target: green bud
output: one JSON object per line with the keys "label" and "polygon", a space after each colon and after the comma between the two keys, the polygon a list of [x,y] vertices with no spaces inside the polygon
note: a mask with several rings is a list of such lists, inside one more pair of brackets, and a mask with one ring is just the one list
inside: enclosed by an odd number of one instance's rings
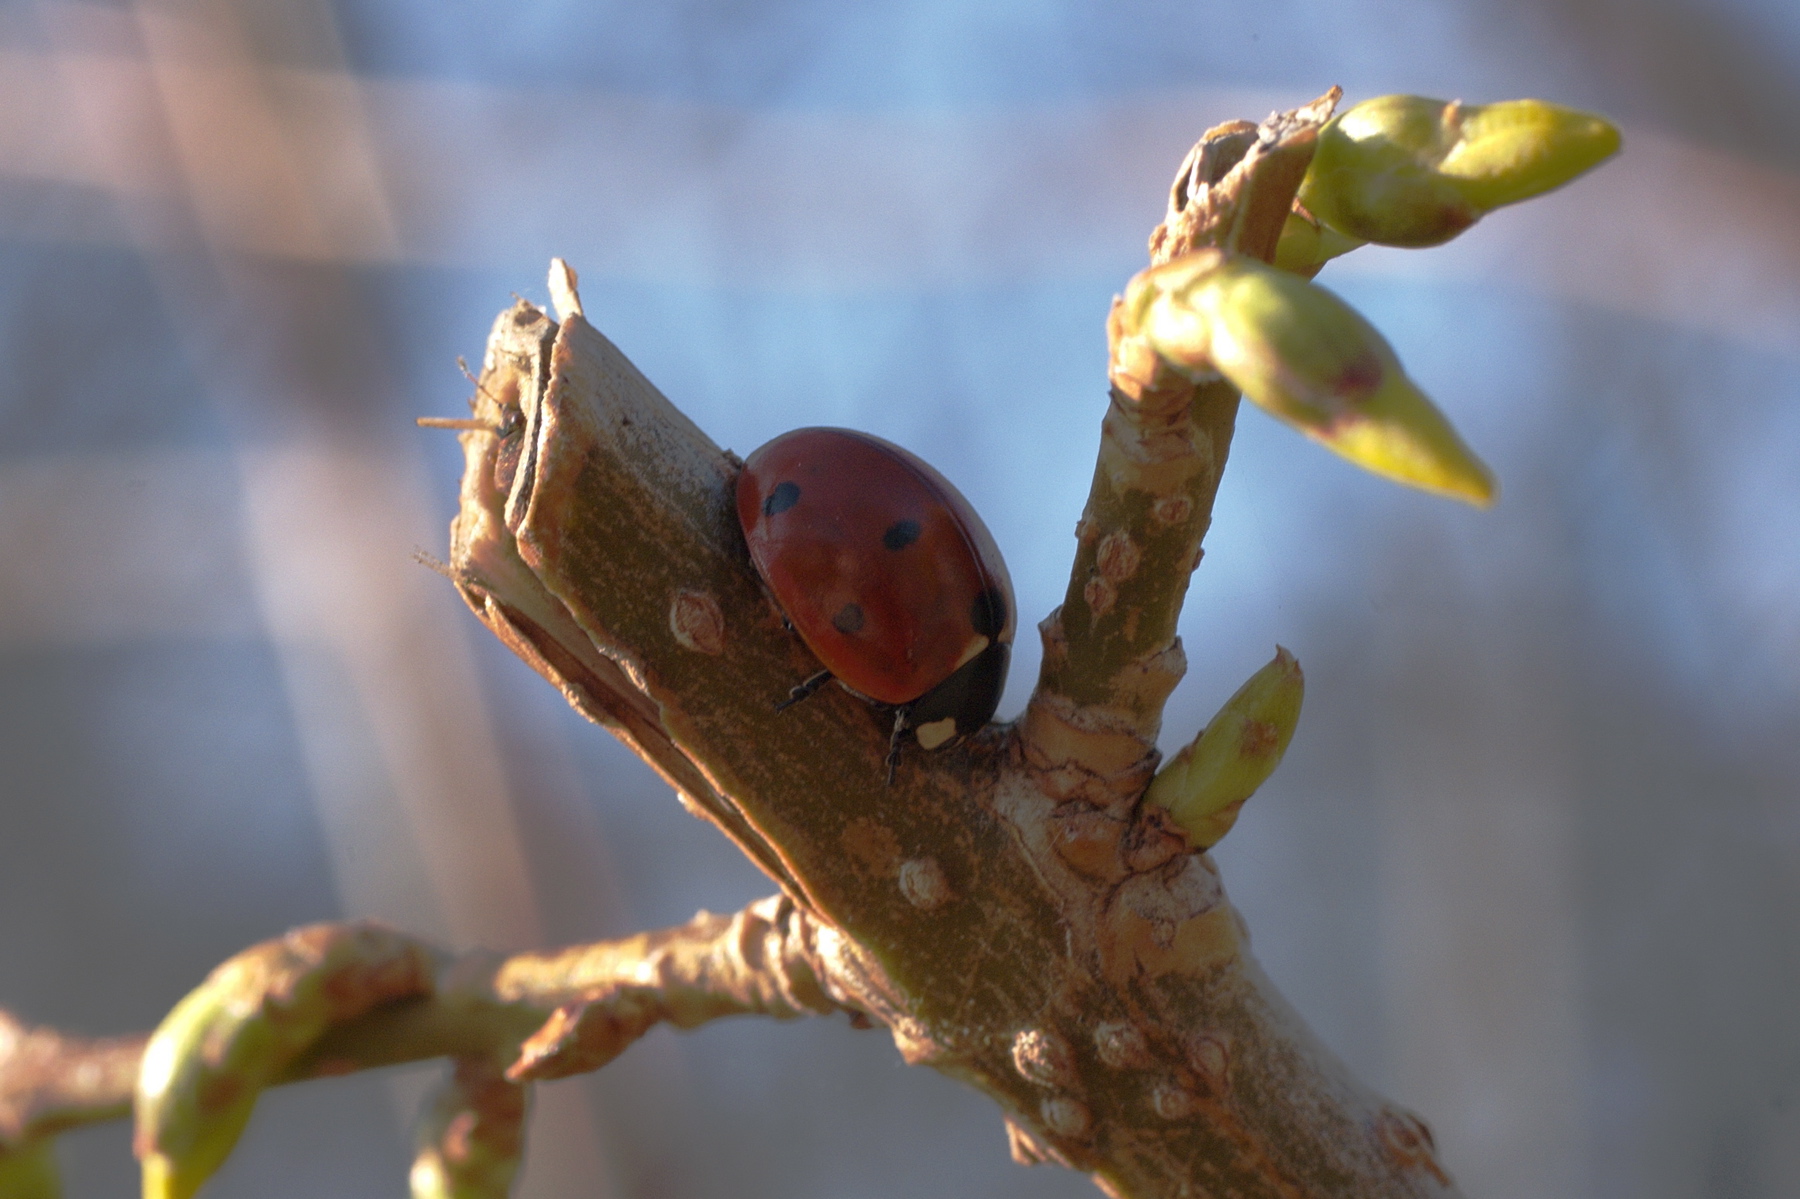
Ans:
{"label": "green bud", "polygon": [[1287,272],[1252,260],[1203,251],[1138,275],[1128,288],[1123,307],[1124,322],[1171,364],[1198,375],[1216,369],[1259,406],[1363,468],[1405,484],[1484,506],[1493,502],[1494,479],[1428,398],[1407,378],[1388,342],[1337,296]]}
{"label": "green bud", "polygon": [[54,1153],[54,1142],[47,1137],[10,1148],[0,1148],[0,1199],[61,1199],[60,1179]]}
{"label": "green bud", "polygon": [[1477,107],[1414,96],[1392,95],[1366,101],[1338,115],[1321,130],[1315,155],[1299,193],[1299,202],[1325,224],[1353,238],[1394,246],[1423,247],[1447,242],[1494,208],[1526,199],[1568,183],[1619,150],[1619,131],[1603,118],[1539,100],[1515,100]]}
{"label": "green bud", "polygon": [[147,1043],[138,1081],[136,1154],[140,1157],[144,1199],[188,1199],[225,1160],[247,1121],[259,1090],[273,1073],[272,1055],[267,1026],[255,1018],[256,998],[249,994],[233,994],[235,979],[222,978],[236,962],[234,958],[176,1005]]}
{"label": "green bud", "polygon": [[328,1029],[383,1002],[430,992],[432,963],[425,949],[393,932],[373,925],[353,923],[303,928],[240,953],[213,971],[206,981],[181,1000],[150,1037],[138,1072],[134,1149],[140,1159],[143,1199],[189,1199],[224,1161],[244,1129],[259,1094]]}
{"label": "green bud", "polygon": [[1166,808],[1198,849],[1211,848],[1231,829],[1243,804],[1279,765],[1296,727],[1303,701],[1304,677],[1294,655],[1278,645],[1275,659],[1257,672],[1227,701],[1203,731],[1156,775],[1145,797],[1150,802]]}
{"label": "green bud", "polygon": [[450,1080],[427,1104],[417,1131],[415,1160],[410,1173],[411,1199],[506,1199],[520,1167],[524,1149],[524,1126],[529,1108],[529,1087],[505,1080],[505,1062],[484,1058],[466,1058],[456,1061]]}
{"label": "green bud", "polygon": [[1364,245],[1364,241],[1343,234],[1301,211],[1292,211],[1288,214],[1271,264],[1280,269],[1310,280],[1330,260]]}

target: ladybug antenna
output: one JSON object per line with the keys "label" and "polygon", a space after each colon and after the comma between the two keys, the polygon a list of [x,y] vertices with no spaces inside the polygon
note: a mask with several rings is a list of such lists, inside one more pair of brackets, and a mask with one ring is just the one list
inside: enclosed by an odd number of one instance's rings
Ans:
{"label": "ladybug antenna", "polygon": [[[498,396],[487,388],[476,375],[472,373],[464,357],[458,356],[455,361],[457,367],[466,380],[477,389],[478,393],[485,395],[499,407],[503,410],[517,411],[517,404],[509,405]],[[470,400],[471,408],[475,405]]]}
{"label": "ladybug antenna", "polygon": [[911,705],[897,707],[886,762],[886,785],[891,787],[894,783],[901,751],[902,737],[908,726],[907,722],[911,711]]}
{"label": "ladybug antenna", "polygon": [[816,692],[834,677],[829,669],[820,671],[804,680],[799,684],[791,688],[788,697],[776,705],[775,711],[779,712],[807,698]]}

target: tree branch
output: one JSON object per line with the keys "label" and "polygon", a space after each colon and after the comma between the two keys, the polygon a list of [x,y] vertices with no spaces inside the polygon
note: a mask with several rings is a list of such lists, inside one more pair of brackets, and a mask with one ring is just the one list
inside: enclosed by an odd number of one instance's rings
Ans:
{"label": "tree branch", "polygon": [[[1182,671],[1173,629],[1227,451],[1237,397],[1222,385],[1177,377],[1142,346],[1114,337],[1114,395],[1067,603],[1047,624],[1044,676],[1019,727],[992,726],[963,745],[905,759],[897,786],[884,786],[887,721],[838,689],[778,715],[773,703],[817,667],[762,586],[748,560],[730,496],[738,464],[677,411],[580,313],[571,277],[552,273],[561,322],[522,303],[498,321],[465,445],[468,467],[451,568],[474,611],[589,716],[614,729],[674,784],[691,808],[716,821],[838,940],[826,978],[834,996],[889,1026],[906,1061],[931,1065],[986,1090],[1006,1111],[1016,1156],[1079,1167],[1114,1195],[1429,1195],[1453,1193],[1416,1121],[1363,1089],[1310,1035],[1256,967],[1212,863],[1140,800],[1153,771],[1160,707]],[[1191,156],[1159,245],[1165,252],[1269,252],[1331,100],[1252,128],[1223,127]]]}
{"label": "tree branch", "polygon": [[[1050,788],[1122,816],[1136,803],[1157,763],[1155,745],[1164,701],[1185,670],[1185,658],[1175,631],[1191,573],[1197,566],[1235,425],[1239,393],[1221,379],[1197,383],[1161,358],[1145,339],[1124,334],[1117,299],[1108,322],[1110,398],[1093,485],[1077,531],[1078,547],[1065,602],[1041,627],[1045,648],[1041,677],[1020,728],[1024,751]],[[1312,104],[1257,125],[1238,120],[1210,129],[1184,159],[1171,190],[1168,213],[1149,239],[1153,266],[1196,252],[1245,253],[1269,260],[1310,158],[1319,127],[1328,119],[1340,92],[1335,88]]]}
{"label": "tree branch", "polygon": [[[1115,318],[1109,323],[1111,399],[1066,600],[1041,626],[1047,648],[1038,686],[1018,726],[993,725],[957,745],[904,758],[896,786],[884,784],[889,719],[839,688],[777,715],[773,704],[818,667],[752,569],[731,499],[739,461],[713,444],[582,317],[572,274],[554,264],[558,321],[523,301],[496,320],[463,442],[467,462],[448,571],[477,616],[589,717],[610,729],[664,775],[690,809],[714,822],[778,883],[784,894],[738,915],[559,955],[441,958],[431,992],[339,1023],[284,1069],[283,1080],[447,1054],[466,1063],[444,1110],[477,1126],[486,1110],[502,1158],[515,1083],[603,1065],[656,1021],[686,1027],[736,1011],[785,1017],[840,1008],[888,1026],[903,1057],[974,1084],[1001,1104],[1015,1158],[1080,1168],[1112,1196],[1454,1196],[1422,1123],[1363,1087],[1308,1031],[1259,970],[1212,861],[1142,797],[1155,770],[1162,705],[1185,667],[1175,628],[1228,452],[1238,397],[1224,382],[1173,369]],[[1196,253],[1270,258],[1336,91],[1303,110],[1212,130],[1186,159],[1151,249],[1154,262]],[[115,1093],[85,1109],[97,1119],[118,1113]],[[444,1161],[442,1129],[426,1136],[426,1157]],[[503,1077],[493,1062],[517,1049]]]}
{"label": "tree branch", "polygon": [[[776,895],[728,917],[701,912],[686,925],[552,953],[526,953],[503,958],[483,950],[453,955],[408,941],[438,963],[423,994],[389,1003],[333,1025],[275,1076],[278,1084],[445,1056],[458,1059],[464,1079],[449,1089],[467,1106],[495,1093],[485,1076],[503,1070],[508,1086],[599,1067],[660,1022],[688,1029],[724,1016],[750,1014],[786,1019],[841,1010],[820,979],[829,966],[829,935],[791,901]],[[85,1041],[25,1025],[0,1011],[0,1159],[72,1128],[129,1115],[148,1036]],[[274,971],[236,966],[283,952],[288,944],[371,926],[324,924],[246,950],[217,970],[206,985],[239,988],[222,998],[247,1011],[288,1002],[295,980]],[[327,991],[343,989],[327,979]]]}

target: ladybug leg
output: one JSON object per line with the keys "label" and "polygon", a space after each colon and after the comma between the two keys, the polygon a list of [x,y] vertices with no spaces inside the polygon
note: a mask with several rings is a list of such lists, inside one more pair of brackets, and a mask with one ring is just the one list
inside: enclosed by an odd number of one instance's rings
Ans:
{"label": "ladybug leg", "polygon": [[904,705],[895,709],[895,719],[886,760],[886,785],[890,787],[894,784],[902,746],[902,737],[909,727],[908,720],[911,713],[911,705]]}
{"label": "ladybug leg", "polygon": [[777,704],[774,711],[779,712],[811,696],[834,677],[830,670],[821,670],[790,689],[788,698]]}

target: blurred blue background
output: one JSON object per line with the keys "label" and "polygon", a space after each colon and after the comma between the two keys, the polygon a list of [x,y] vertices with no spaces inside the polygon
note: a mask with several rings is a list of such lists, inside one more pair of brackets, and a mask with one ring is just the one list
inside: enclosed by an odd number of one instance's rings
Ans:
{"label": "blurred blue background", "polygon": [[[744,2],[470,4],[465,0],[6,0],[0,28],[0,1007],[78,1033],[146,1029],[219,959],[299,922],[373,914],[449,943],[518,948],[610,936],[734,907],[770,889],[730,846],[482,631],[411,550],[442,550],[460,461],[451,437],[412,429],[413,416],[459,413],[491,319],[516,292],[541,302],[551,254],[579,268],[588,316],[716,440],[741,452],[804,423],[860,426],[919,451],[965,490],[1003,545],[1027,619],[1060,601],[1105,399],[1103,316],[1138,267],[1181,153],[1211,123],[1299,104],[1338,82],[1351,102],[1395,90],[1480,101],[1531,95],[1606,112],[1624,128],[1626,153],[1590,178],[1426,253],[1362,250],[1320,276],[1377,324],[1503,480],[1501,505],[1483,514],[1382,484],[1247,408],[1182,629],[1192,669],[1169,707],[1166,749],[1181,744],[1280,641],[1306,666],[1309,703],[1290,757],[1216,854],[1266,967],[1311,1023],[1369,1083],[1424,1114],[1470,1196],[1780,1199],[1800,1186],[1800,178],[1800,10],[1783,0],[1160,3]],[[1095,1193],[1080,1176],[1012,1165],[992,1105],[840,1023],[735,1023],[648,1038],[600,1076],[542,1087],[524,1196],[1075,1196]],[[273,1093],[212,1192],[220,1197],[401,1194],[414,1108],[432,1067]],[[71,1199],[131,1192],[123,1125],[65,1138]],[[1021,708],[1038,660],[1026,636],[1001,715]]]}

